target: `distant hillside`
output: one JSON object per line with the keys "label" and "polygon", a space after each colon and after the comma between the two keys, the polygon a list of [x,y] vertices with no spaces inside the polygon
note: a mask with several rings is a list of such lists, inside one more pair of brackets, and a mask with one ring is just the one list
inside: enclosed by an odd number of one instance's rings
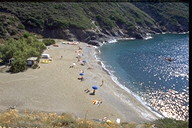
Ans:
{"label": "distant hillside", "polygon": [[[189,31],[189,3],[173,2],[172,3],[166,2],[160,2],[156,3],[152,2],[135,2],[131,3],[127,2],[0,2],[0,13],[8,13],[16,16],[25,27],[26,30],[40,34],[45,37],[66,39],[69,40],[77,40],[82,41],[96,45],[99,45],[99,41],[100,42],[106,41],[113,37],[118,38],[129,38],[131,37],[141,39],[146,37],[148,32],[152,34],[166,32],[185,32]],[[2,38],[6,38],[8,36],[2,31],[0,35]],[[3,24],[1,19],[0,24]],[[14,24],[13,22],[8,24]],[[4,25],[4,30],[6,29]]]}

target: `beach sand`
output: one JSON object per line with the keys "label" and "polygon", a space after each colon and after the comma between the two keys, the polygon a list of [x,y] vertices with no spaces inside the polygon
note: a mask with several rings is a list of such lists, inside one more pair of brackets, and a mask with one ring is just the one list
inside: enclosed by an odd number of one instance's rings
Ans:
{"label": "beach sand", "polygon": [[[43,52],[50,54],[53,59],[52,63],[46,64],[40,63],[40,69],[29,69],[24,72],[14,74],[6,73],[0,73],[0,111],[5,111],[11,106],[15,105],[17,109],[21,111],[25,110],[36,111],[50,112],[63,113],[68,113],[72,114],[77,117],[84,119],[89,119],[97,121],[99,119],[106,117],[112,121],[115,121],[118,117],[122,121],[140,123],[151,121],[158,118],[155,114],[150,111],[145,107],[130,94],[125,91],[119,87],[116,83],[112,81],[110,76],[104,71],[94,56],[95,48],[91,46],[92,47],[87,47],[88,45],[84,43],[80,43],[79,45],[74,45],[64,44],[62,40],[56,40],[59,47],[50,46]],[[87,62],[83,67],[77,60],[77,53],[74,51],[78,50],[78,46],[82,47],[83,53],[82,59]],[[80,77],[80,70],[84,70],[84,76],[85,80],[81,81],[76,78]],[[95,95],[89,95],[93,91],[92,86],[94,85],[98,85],[98,89]],[[101,100],[103,104],[99,105],[95,105],[91,102],[94,100]],[[74,61],[77,65],[73,68],[69,68]],[[84,92],[87,88],[91,91],[88,93]],[[104,84],[100,87],[102,80],[104,80]],[[90,67],[91,69],[87,69]]]}

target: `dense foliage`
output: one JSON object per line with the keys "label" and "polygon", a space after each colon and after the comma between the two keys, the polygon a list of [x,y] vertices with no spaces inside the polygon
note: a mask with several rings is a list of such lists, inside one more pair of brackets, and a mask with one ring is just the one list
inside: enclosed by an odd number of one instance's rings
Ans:
{"label": "dense foliage", "polygon": [[19,34],[20,34],[24,31],[25,27],[24,26],[17,17],[11,14],[7,13],[0,13],[0,38],[4,38],[6,39],[10,37],[12,37],[17,38]]}
{"label": "dense foliage", "polygon": [[[168,3],[160,3],[146,2],[144,7],[143,4],[138,2],[135,2],[134,5],[139,8],[143,11],[151,16],[154,20],[158,22],[159,25],[162,25],[168,28],[169,29],[177,28],[178,25],[182,25],[183,27],[187,27],[189,22],[187,22],[189,18],[189,5],[186,3],[180,3],[176,2]],[[173,28],[170,28],[171,27]]]}
{"label": "dense foliage", "polygon": [[[186,26],[185,30],[188,31],[189,7],[188,3],[182,3],[174,2],[170,3],[166,2],[160,2],[156,3],[152,2],[131,2],[133,3],[127,2],[2,2],[0,5],[0,12],[6,12],[11,13],[18,17],[25,26],[27,30],[33,31],[39,33],[40,33],[48,29],[66,29],[70,28],[89,29],[93,29],[97,26],[99,26],[103,29],[112,29],[117,26],[121,28],[125,27],[126,29],[131,30],[135,30],[136,26],[149,27],[154,27],[154,25],[158,25],[162,26],[167,27],[171,30],[179,29],[179,26]],[[96,21],[94,25],[92,21]]]}
{"label": "dense foliage", "polygon": [[7,40],[5,44],[0,46],[0,56],[4,63],[8,63],[9,61],[9,59],[14,58],[13,64],[12,62],[11,65],[10,71],[15,73],[17,72],[24,71],[27,67],[26,68],[27,61],[26,63],[27,58],[35,56],[38,57],[40,57],[41,54],[45,48],[45,44],[44,43],[37,40],[36,37],[31,34],[27,33],[25,33],[20,39],[16,39],[10,38],[12,39]]}

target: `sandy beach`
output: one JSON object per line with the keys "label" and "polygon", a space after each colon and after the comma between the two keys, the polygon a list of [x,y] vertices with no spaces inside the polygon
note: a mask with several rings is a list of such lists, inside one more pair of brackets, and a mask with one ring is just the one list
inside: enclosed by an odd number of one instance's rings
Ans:
{"label": "sandy beach", "polygon": [[[80,43],[79,45],[73,45],[67,44],[62,40],[57,40],[58,47],[50,46],[43,52],[49,54],[53,59],[52,63],[46,64],[40,63],[40,69],[28,69],[27,71],[15,74],[5,73],[0,73],[0,111],[5,111],[11,106],[16,106],[16,109],[20,110],[41,111],[48,112],[65,113],[69,113],[74,115],[79,118],[95,120],[101,119],[105,117],[110,120],[114,121],[120,117],[121,121],[141,123],[151,121],[158,118],[158,117],[144,106],[131,95],[119,87],[116,83],[112,81],[110,77],[102,68],[98,63],[94,56],[95,49],[93,46],[87,47],[88,45],[84,43]],[[81,59],[86,61],[86,63],[83,67],[80,62],[77,62],[77,54],[76,52],[80,46],[83,52]],[[84,73],[85,81],[78,80],[81,69]],[[94,96],[89,94],[93,92],[92,86],[96,85],[99,87]],[[92,104],[93,100],[101,100],[102,104],[98,105]],[[73,63],[74,61],[76,64],[73,68],[69,68]],[[99,86],[102,82],[104,80],[103,86]],[[86,91],[83,91],[87,89],[91,91],[87,93]]]}

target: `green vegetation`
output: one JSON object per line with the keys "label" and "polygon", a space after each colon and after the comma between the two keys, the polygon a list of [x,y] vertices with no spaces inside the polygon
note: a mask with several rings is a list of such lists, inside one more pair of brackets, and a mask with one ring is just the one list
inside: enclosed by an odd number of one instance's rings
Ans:
{"label": "green vegetation", "polygon": [[[93,20],[96,21],[96,25],[99,25],[102,29],[106,29],[110,30],[117,26],[121,28],[124,26],[127,30],[135,30],[134,26],[151,27],[158,23],[163,26],[169,25],[175,27],[179,25],[188,26],[189,12],[188,6],[189,7],[188,3],[184,3],[172,2],[173,3],[165,2],[158,2],[160,3],[148,2],[145,3],[141,2],[132,2],[134,3],[126,2],[2,2],[0,5],[1,10],[4,12],[8,12],[13,14],[18,17],[25,26],[27,30],[28,30],[40,33],[46,28],[53,29],[61,28],[60,29],[76,28],[83,29],[91,29],[96,27],[92,22]],[[24,28],[23,26],[19,25],[19,28]]]}
{"label": "green vegetation", "polygon": [[0,127],[20,127],[35,128],[33,127],[42,128],[91,128],[135,128],[139,126],[139,128],[153,128],[155,125],[155,128],[187,128],[188,126],[188,122],[186,121],[178,121],[171,119],[168,118],[156,120],[155,122],[139,124],[133,123],[123,122],[119,124],[115,123],[116,122],[111,122],[95,121],[78,119],[68,114],[62,114],[60,115],[55,113],[35,112],[32,113],[26,110],[22,113],[17,111],[18,110],[12,109],[14,110],[8,110],[10,111],[0,113]]}
{"label": "green vegetation", "polygon": [[[124,32],[125,36],[135,36],[136,34],[145,33],[145,30],[151,30],[175,32],[179,32],[188,31],[189,21],[189,3],[167,2],[120,2],[1,2],[0,7],[0,44],[5,44],[0,47],[0,58],[4,63],[8,63],[8,60],[13,57],[15,60],[11,68],[12,72],[24,71],[26,69],[24,60],[29,57],[34,56],[39,56],[45,46],[44,45],[49,45],[54,44],[54,40],[44,40],[43,43],[39,41],[32,35],[28,36],[23,34],[26,30],[51,38],[51,37],[58,38],[66,39],[73,38],[69,35],[73,35],[79,38],[76,39],[85,41],[89,40],[90,36],[95,36],[97,33],[91,35],[86,31],[81,30],[92,30],[98,27],[105,35],[108,32],[114,34],[113,30],[122,29]],[[66,31],[66,29],[70,29]],[[8,38],[15,38],[11,39]]]}
{"label": "green vegetation", "polygon": [[158,23],[163,26],[165,26],[169,28],[168,26],[174,26],[176,28],[177,25],[183,25],[187,26],[189,22],[189,5],[186,3],[180,3],[176,2],[168,3],[158,3],[151,2],[145,3],[145,6],[142,5],[144,4],[137,2],[134,3],[134,5],[139,8],[144,12],[148,14]]}
{"label": "green vegetation", "polygon": [[163,118],[165,119],[161,119],[157,120],[154,122],[157,128],[188,128],[188,122],[185,121],[172,119],[168,118]]}
{"label": "green vegetation", "polygon": [[43,43],[47,46],[54,44],[55,44],[55,40],[49,39],[45,39],[44,38]]}
{"label": "green vegetation", "polygon": [[9,59],[14,58],[13,64],[12,62],[11,65],[10,71],[14,73],[15,73],[26,70],[27,68],[26,66],[26,62],[27,58],[35,56],[38,57],[40,57],[41,54],[45,48],[45,44],[42,42],[38,41],[34,35],[27,33],[26,32],[23,36],[18,39],[14,39],[12,38],[6,41],[7,42],[3,45],[0,45],[0,56],[4,64],[9,62]]}
{"label": "green vegetation", "polygon": [[25,27],[24,26],[17,17],[8,13],[0,13],[0,38],[4,38],[6,39],[10,37],[14,37],[15,38],[24,31]]}

